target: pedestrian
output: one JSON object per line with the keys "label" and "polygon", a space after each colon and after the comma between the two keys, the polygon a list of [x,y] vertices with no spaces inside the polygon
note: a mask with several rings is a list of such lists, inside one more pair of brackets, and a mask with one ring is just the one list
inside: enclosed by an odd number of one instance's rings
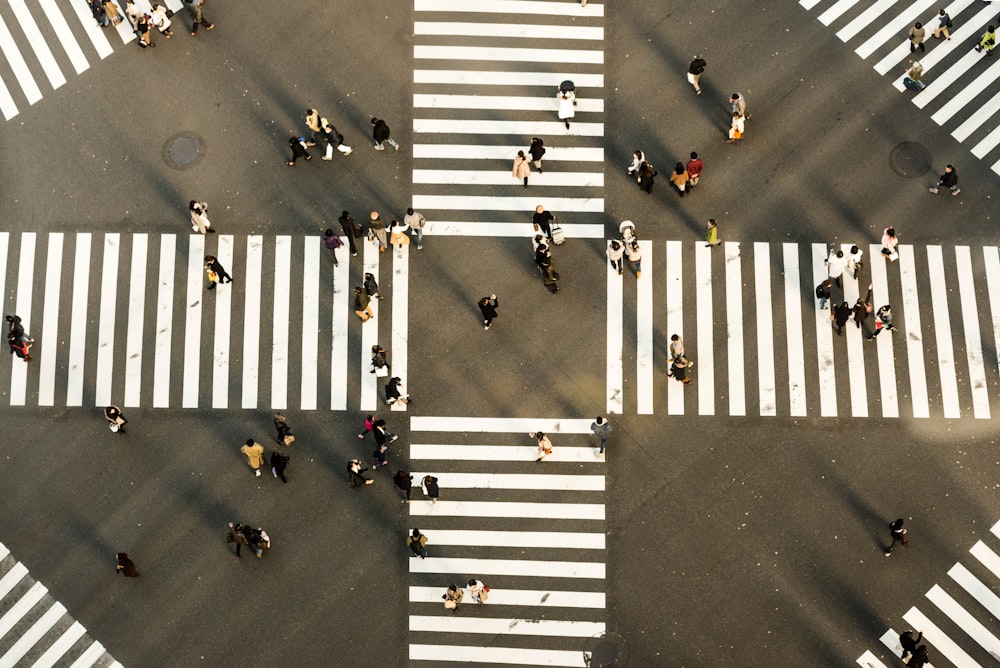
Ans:
{"label": "pedestrian", "polygon": [[946,187],[952,191],[952,196],[956,196],[962,191],[958,186],[958,177],[955,168],[950,164],[946,166],[945,171],[940,177],[936,185],[927,189],[933,194],[937,194],[942,186]]}
{"label": "pedestrian", "polygon": [[423,240],[424,228],[426,224],[426,218],[420,213],[415,211],[411,208],[407,208],[407,212],[402,221],[411,229],[415,231],[417,238],[417,250],[423,249]]}
{"label": "pedestrian", "polygon": [[123,20],[117,4],[114,0],[104,0],[104,6],[105,12],[109,18],[111,24],[116,26],[120,24]]}
{"label": "pedestrian", "polygon": [[156,44],[151,41],[151,18],[149,14],[142,13],[138,18],[136,26],[136,31],[138,35],[138,45],[143,48],[156,46]]}
{"label": "pedestrian", "polygon": [[992,51],[996,45],[995,28],[993,25],[988,25],[986,32],[982,36],[979,43],[974,47],[977,52],[981,52],[985,50],[988,56],[992,56]]}
{"label": "pedestrian", "polygon": [[389,243],[397,248],[397,257],[402,257],[402,247],[410,245],[409,227],[398,220],[392,220],[390,228]]}
{"label": "pedestrian", "polygon": [[406,471],[401,469],[396,472],[393,478],[394,485],[399,489],[404,492],[405,496],[401,503],[406,504],[410,503],[411,497],[413,476]]}
{"label": "pedestrian", "polygon": [[362,432],[358,434],[358,439],[364,439],[368,433],[374,431],[374,425],[375,419],[373,415],[366,415],[364,424],[364,428]]}
{"label": "pedestrian", "polygon": [[851,316],[852,310],[847,301],[844,301],[838,306],[834,308],[830,315],[830,320],[835,323],[837,335],[841,336],[843,332],[843,328]]}
{"label": "pedestrian", "polygon": [[690,152],[690,159],[686,165],[686,169],[689,177],[688,190],[691,190],[698,185],[704,166],[703,160],[699,159],[697,152]]}
{"label": "pedestrian", "polygon": [[374,117],[370,120],[373,127],[372,135],[375,143],[375,149],[380,151],[385,149],[383,143],[386,142],[397,151],[401,148],[391,137],[391,132],[389,127],[384,120]]}
{"label": "pedestrian", "polygon": [[691,364],[683,355],[671,361],[670,370],[664,375],[671,377],[685,385],[689,384],[693,381],[688,375]]}
{"label": "pedestrian", "polygon": [[478,303],[483,320],[484,330],[490,329],[493,321],[498,315],[496,310],[498,306],[498,300],[496,294],[491,294],[487,297],[483,297]]}
{"label": "pedestrian", "polygon": [[545,287],[553,294],[557,293],[559,290],[557,283],[559,276],[555,269],[550,250],[545,244],[541,244],[535,254],[535,261],[542,273]]}
{"label": "pedestrian", "polygon": [[876,311],[875,330],[873,334],[866,339],[871,341],[883,331],[886,330],[893,330],[894,328],[892,321],[892,314],[890,305],[886,304],[881,307]]}
{"label": "pedestrian", "polygon": [[355,287],[354,291],[355,295],[354,306],[355,312],[363,323],[374,317],[370,305],[370,299],[361,287]]}
{"label": "pedestrian", "polygon": [[327,144],[326,152],[322,159],[327,161],[332,160],[334,149],[345,155],[349,155],[353,152],[352,148],[344,143],[344,136],[324,117],[321,121],[321,133]]}
{"label": "pedestrian", "polygon": [[542,158],[546,151],[543,140],[538,137],[532,137],[530,143],[528,150],[535,168],[538,170],[539,174],[543,173],[542,166]]}
{"label": "pedestrian", "polygon": [[838,288],[842,288],[842,277],[846,268],[847,261],[842,250],[832,249],[826,261],[828,272],[828,276],[836,282]]}
{"label": "pedestrian", "polygon": [[613,430],[612,426],[603,416],[598,416],[590,426],[591,430],[600,441],[600,446],[598,452],[594,455],[599,458],[603,458],[609,433]]}
{"label": "pedestrian", "polygon": [[551,212],[546,211],[543,205],[538,205],[532,218],[533,228],[535,232],[541,232],[550,242],[552,241],[551,224],[556,220]]}
{"label": "pedestrian", "polygon": [[[209,276],[210,284],[207,289],[214,289],[216,283],[232,283],[233,279],[219,262],[215,256],[209,255],[205,256],[205,269]],[[213,280],[213,274],[215,277]]]}
{"label": "pedestrian", "polygon": [[133,32],[137,31],[138,27],[138,22],[142,12],[134,3],[133,0],[126,0],[125,13],[133,29]]}
{"label": "pedestrian", "polygon": [[259,527],[256,529],[244,526],[244,532],[249,545],[255,552],[258,559],[262,558],[263,549],[270,547],[270,538],[266,531]]}
{"label": "pedestrian", "polygon": [[371,368],[370,373],[376,374],[376,377],[388,377],[390,369],[387,357],[387,351],[378,344],[374,344],[371,348]]}
{"label": "pedestrian", "polygon": [[304,157],[306,161],[311,160],[311,156],[308,152],[306,142],[304,137],[296,136],[292,136],[288,142],[292,151],[292,159],[286,163],[289,166],[294,166],[299,157]]}
{"label": "pedestrian", "polygon": [[933,34],[936,39],[940,38],[942,34],[945,36],[946,40],[951,40],[949,30],[953,25],[950,17],[943,7],[939,12],[937,19],[938,21],[938,25],[935,29]]}
{"label": "pedestrian", "polygon": [[623,275],[623,259],[625,251],[623,244],[616,240],[610,240],[607,242],[608,246],[606,253],[612,268],[617,270],[618,275]]}
{"label": "pedestrian", "polygon": [[24,338],[25,334],[21,318],[15,314],[16,315],[5,315],[5,319],[9,326],[9,333],[13,333],[19,338]]}
{"label": "pedestrian", "polygon": [[205,0],[182,0],[187,6],[188,12],[192,20],[192,28],[191,33],[193,37],[197,35],[199,26],[203,26],[210,31],[215,28],[215,23],[210,23],[204,18],[202,8],[204,4]]}
{"label": "pedestrian", "polygon": [[536,462],[541,462],[546,457],[552,454],[553,448],[552,443],[545,433],[539,431],[529,433],[529,437],[536,439],[537,449],[537,455]]}
{"label": "pedestrian", "polygon": [[372,470],[375,471],[381,466],[387,466],[388,464],[387,456],[388,446],[384,444],[377,446],[373,453],[373,463]]}
{"label": "pedestrian", "polygon": [[626,169],[626,174],[630,176],[636,175],[640,167],[645,161],[644,153],[638,149],[634,151],[632,163]]}
{"label": "pedestrian", "polygon": [[272,473],[275,477],[280,479],[284,483],[288,483],[284,473],[290,459],[290,457],[275,450],[273,450],[270,458],[270,462]]}
{"label": "pedestrian", "polygon": [[576,98],[574,90],[565,90],[561,88],[556,95],[558,102],[558,118],[563,121],[567,130],[570,128],[570,120],[574,118],[575,114]]}
{"label": "pedestrian", "polygon": [[709,219],[706,225],[705,239],[706,241],[706,247],[713,247],[722,243],[718,236],[717,223],[715,219]]}
{"label": "pedestrian", "polygon": [[321,118],[318,111],[314,109],[306,109],[305,122],[308,130],[305,145],[309,147],[315,146],[320,140],[320,134],[322,133]]}
{"label": "pedestrian", "polygon": [[898,245],[898,240],[894,227],[890,226],[884,229],[881,241],[883,247],[881,251],[882,255],[889,259],[891,261],[895,261],[898,257],[897,249]]}
{"label": "pedestrian", "polygon": [[392,405],[398,402],[403,405],[407,405],[412,402],[410,396],[403,391],[403,386],[400,377],[391,377],[385,386],[385,392],[387,405]]}
{"label": "pedestrian", "polygon": [[352,218],[348,210],[344,210],[338,220],[345,237],[347,237],[349,244],[351,256],[357,256],[357,248],[354,240],[363,237],[364,233],[362,225]]}
{"label": "pedestrian", "polygon": [[674,172],[670,175],[670,181],[682,198],[685,194],[687,185],[689,178],[686,168],[682,163],[678,162],[675,166]]}
{"label": "pedestrian", "polygon": [[923,636],[922,630],[916,638],[913,637],[913,630],[907,630],[899,635],[899,641],[902,649],[901,658],[904,663],[908,663],[909,658],[915,651]]}
{"label": "pedestrian", "polygon": [[254,471],[256,477],[260,477],[262,473],[260,469],[264,462],[264,450],[263,446],[256,442],[251,438],[246,441],[245,445],[241,447],[241,451],[246,457],[249,465]]}
{"label": "pedestrian", "polygon": [[928,650],[925,644],[921,644],[914,650],[913,654],[907,664],[908,668],[923,668],[930,663],[929,662]]}
{"label": "pedestrian", "polygon": [[406,544],[411,550],[414,557],[418,556],[422,559],[426,559],[427,555],[426,545],[428,541],[427,537],[421,533],[418,529],[414,528],[411,534],[407,539]]}
{"label": "pedestrian", "polygon": [[832,279],[827,278],[816,287],[815,292],[816,296],[819,300],[819,310],[823,310],[827,308],[827,303],[830,299],[832,294]]}
{"label": "pedestrian", "polygon": [[918,92],[922,90],[927,86],[921,80],[923,69],[922,65],[917,61],[909,60],[909,67],[905,70],[904,75],[903,83],[906,88]]}
{"label": "pedestrian", "polygon": [[380,252],[385,252],[387,245],[386,225],[384,220],[380,216],[379,212],[374,211],[370,212],[368,231],[368,241],[373,242],[377,239]]}
{"label": "pedestrian", "polygon": [[285,417],[280,413],[275,413],[273,420],[276,431],[276,441],[280,444],[287,446],[291,445],[295,441],[295,437]]}
{"label": "pedestrian", "polygon": [[852,310],[852,314],[857,328],[860,329],[872,310],[870,303],[863,298],[859,296]]}
{"label": "pedestrian", "polygon": [[[445,595],[441,596],[444,600],[444,608],[453,610],[453,614],[457,614],[457,610],[464,597],[464,590],[453,584],[449,586],[449,587]],[[584,5],[587,0],[581,0]]]}
{"label": "pedestrian", "polygon": [[670,338],[671,343],[669,344],[668,349],[670,361],[673,362],[685,356],[684,340],[677,334],[673,334]]}
{"label": "pedestrian", "polygon": [[728,135],[727,143],[732,143],[743,138],[743,134],[745,129],[745,117],[737,112],[733,112],[732,117],[731,126]]}
{"label": "pedestrian", "polygon": [[439,496],[439,489],[438,480],[436,477],[429,475],[425,475],[421,482],[421,489],[424,495],[430,497],[433,506],[438,502]]}
{"label": "pedestrian", "polygon": [[629,261],[636,274],[636,279],[641,278],[641,260],[642,260],[640,248],[638,242],[634,239],[632,242],[626,245],[626,253]]}
{"label": "pedestrian", "polygon": [[373,424],[372,433],[377,445],[387,445],[397,440],[398,436],[388,431],[385,421],[381,419],[376,419]]}
{"label": "pedestrian", "polygon": [[211,229],[211,223],[207,215],[208,203],[195,200],[189,201],[189,212],[193,231],[200,233],[200,234],[215,233],[215,229]]}
{"label": "pedestrian", "polygon": [[649,162],[643,162],[639,167],[637,174],[637,183],[640,189],[649,194],[651,194],[654,183],[654,178],[659,174]]}
{"label": "pedestrian", "polygon": [[339,266],[336,254],[337,248],[343,247],[343,243],[340,239],[339,236],[335,234],[333,230],[328,228],[323,234],[321,240],[325,248],[329,250],[335,267]]}
{"label": "pedestrian", "polygon": [[124,434],[124,427],[128,422],[124,417],[120,408],[114,405],[109,405],[104,410],[104,415],[109,424],[110,431],[120,434]]}
{"label": "pedestrian", "polygon": [[228,525],[229,529],[227,533],[227,543],[236,545],[235,553],[238,558],[241,558],[241,545],[249,545],[244,525],[240,523],[229,522]]}
{"label": "pedestrian", "polygon": [[924,43],[926,32],[921,23],[919,21],[915,23],[914,27],[909,30],[908,37],[910,44],[910,52],[912,53],[918,49],[923,53],[924,53],[926,49]]}
{"label": "pedestrian", "polygon": [[853,244],[846,258],[846,271],[850,272],[854,279],[858,279],[860,272],[863,268],[863,262],[862,260],[864,252],[856,245]]}
{"label": "pedestrian", "polygon": [[738,92],[733,92],[729,100],[731,107],[731,113],[738,113],[741,117],[748,118],[750,117],[746,114],[746,102],[744,97]]}
{"label": "pedestrian", "polygon": [[898,542],[904,547],[908,547],[907,534],[907,530],[903,528],[904,522],[904,518],[899,518],[889,525],[891,542],[890,546],[885,551],[885,556],[889,557],[892,553],[897,542]]}
{"label": "pedestrian", "polygon": [[363,475],[368,469],[363,467],[358,459],[351,459],[346,466],[349,474],[351,487],[356,487],[364,485],[370,485],[374,483],[374,480],[368,478]]}
{"label": "pedestrian", "polygon": [[523,179],[523,187],[528,188],[528,180],[531,172],[530,168],[530,164],[525,155],[524,151],[518,151],[513,163],[512,176],[516,179]]}
{"label": "pedestrian", "polygon": [[705,70],[707,63],[700,54],[696,54],[689,65],[687,76],[687,80],[693,87],[697,95],[701,95],[702,92],[699,83],[700,78]]}
{"label": "pedestrian", "polygon": [[128,578],[133,578],[139,575],[135,565],[125,552],[118,552],[116,555],[116,572],[119,573]]}
{"label": "pedestrian", "polygon": [[153,9],[151,16],[151,22],[165,38],[170,38],[174,34],[170,31],[171,22],[167,14],[167,9],[162,5],[157,4]]}
{"label": "pedestrian", "polygon": [[8,333],[8,344],[12,354],[15,354],[26,363],[30,362],[33,358],[29,351],[31,346],[30,342],[12,333]]}
{"label": "pedestrian", "polygon": [[471,600],[479,605],[483,605],[487,601],[490,590],[483,582],[476,579],[471,579],[468,584]]}

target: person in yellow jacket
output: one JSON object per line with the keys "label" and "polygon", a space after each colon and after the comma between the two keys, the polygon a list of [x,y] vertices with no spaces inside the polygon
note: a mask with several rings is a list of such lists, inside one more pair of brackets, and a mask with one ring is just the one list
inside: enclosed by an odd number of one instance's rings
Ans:
{"label": "person in yellow jacket", "polygon": [[241,447],[241,451],[247,458],[249,466],[253,469],[257,477],[261,477],[261,467],[264,462],[264,450],[263,446],[252,439],[248,439],[243,447]]}

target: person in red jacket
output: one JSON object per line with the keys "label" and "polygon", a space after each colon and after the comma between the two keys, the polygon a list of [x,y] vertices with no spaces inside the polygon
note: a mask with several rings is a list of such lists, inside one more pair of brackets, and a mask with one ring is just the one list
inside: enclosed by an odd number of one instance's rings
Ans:
{"label": "person in red jacket", "polygon": [[686,168],[689,179],[688,184],[688,189],[691,190],[698,185],[700,177],[704,168],[704,164],[696,152],[691,152],[690,159],[686,164]]}

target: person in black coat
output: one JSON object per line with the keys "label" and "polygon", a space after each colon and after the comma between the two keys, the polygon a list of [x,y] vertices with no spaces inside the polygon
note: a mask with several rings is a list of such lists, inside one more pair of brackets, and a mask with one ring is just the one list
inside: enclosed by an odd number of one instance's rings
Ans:
{"label": "person in black coat", "polygon": [[914,639],[912,630],[905,630],[899,637],[899,641],[902,648],[901,658],[904,663],[908,663],[909,655],[913,654],[922,638],[922,632]]}
{"label": "person in black coat", "polygon": [[135,565],[128,556],[127,553],[121,552],[116,553],[116,572],[120,573],[126,577],[131,578],[137,577],[139,574]]}
{"label": "person in black coat", "polygon": [[536,169],[537,169],[539,174],[543,173],[541,162],[542,158],[546,151],[543,140],[537,137],[532,137],[529,149],[529,153]]}
{"label": "person in black coat", "polygon": [[844,327],[852,315],[852,310],[848,302],[845,301],[835,308],[831,314],[830,319],[835,322],[836,330],[838,336],[842,334]]}
{"label": "person in black coat", "polygon": [[277,451],[272,451],[270,462],[273,475],[278,478],[284,483],[287,483],[284,473],[290,459],[289,457]]}
{"label": "person in black coat", "polygon": [[307,150],[304,137],[293,136],[289,140],[289,144],[292,151],[292,159],[286,163],[289,166],[294,166],[299,157],[304,157],[307,162],[312,159]]}
{"label": "person in black coat", "polygon": [[405,498],[400,502],[405,504],[410,502],[411,496],[413,476],[404,470],[398,470],[394,476],[393,482],[396,487],[405,493]]}
{"label": "person in black coat", "polygon": [[436,506],[439,496],[439,491],[438,480],[435,476],[427,475],[422,480],[421,485],[424,490],[426,490],[426,495],[432,500],[432,504]]}
{"label": "person in black coat", "polygon": [[357,248],[354,239],[363,237],[363,227],[353,219],[348,211],[344,210],[338,220],[344,234],[348,239],[352,256],[357,256]]}
{"label": "person in black coat", "polygon": [[651,193],[654,183],[654,177],[658,175],[657,171],[647,162],[643,162],[640,166],[638,172],[637,181],[640,189],[648,193]]}
{"label": "person in black coat", "polygon": [[482,298],[478,303],[483,318],[484,330],[488,330],[491,326],[492,322],[497,316],[498,299],[495,294],[491,294],[490,296]]}
{"label": "person in black coat", "polygon": [[373,137],[376,150],[384,150],[383,142],[388,142],[394,149],[398,151],[400,147],[391,137],[391,130],[384,120],[374,117],[370,120],[373,126]]}

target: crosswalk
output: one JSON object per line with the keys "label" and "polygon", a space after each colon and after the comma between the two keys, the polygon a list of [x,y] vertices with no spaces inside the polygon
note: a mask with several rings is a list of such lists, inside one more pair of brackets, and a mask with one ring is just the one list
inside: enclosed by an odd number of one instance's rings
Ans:
{"label": "crosswalk", "polygon": [[[800,6],[815,13],[822,24],[837,30],[837,37],[854,48],[859,57],[871,61],[878,74],[891,76],[896,90],[904,91],[903,79],[909,57],[916,58],[924,68],[922,81],[927,87],[911,98],[916,107],[930,111],[933,122],[949,130],[956,140],[968,146],[974,157],[990,162],[992,171],[1000,173],[1000,98],[996,94],[996,84],[1000,77],[1000,62],[973,49],[989,25],[1000,26],[997,6],[975,0],[954,0],[947,4],[923,0],[898,3],[891,1],[863,3],[858,0],[799,0]],[[910,53],[908,31],[919,20],[927,30],[926,53]],[[944,8],[952,19],[951,40],[932,37],[940,7]]]}
{"label": "crosswalk", "polygon": [[[7,400],[14,406],[30,405],[213,408],[229,407],[316,410],[322,405],[334,410],[373,410],[382,399],[375,375],[370,373],[370,349],[377,343],[389,349],[393,374],[406,380],[409,248],[380,255],[375,244],[364,243],[357,275],[367,272],[379,277],[380,264],[389,264],[393,277],[379,286],[392,308],[380,310],[377,298],[372,300],[373,319],[362,325],[354,313],[350,254],[341,249],[337,268],[322,247],[320,237],[146,234],[36,233],[10,234],[3,231],[0,235],[0,293],[9,287],[15,298],[4,310],[19,315],[26,332],[36,339],[29,365],[13,358]],[[206,291],[205,254],[214,254],[236,281]],[[349,339],[360,336],[361,356],[349,359]],[[358,398],[348,402],[348,387],[358,388]],[[355,370],[357,383],[349,383],[348,371]],[[7,274],[15,275],[15,285],[6,286]],[[380,328],[380,321],[389,319],[392,328]]]}
{"label": "crosswalk", "polygon": [[85,628],[66,613],[66,608],[50,596],[46,587],[32,578],[24,565],[13,557],[7,547],[0,543],[0,619],[0,666],[30,666],[34,668],[44,668],[58,665],[73,668],[121,668],[121,664],[112,657],[101,644],[88,636]]}
{"label": "crosswalk", "polygon": [[[607,409],[609,413],[728,415],[915,418],[990,419],[999,411],[993,404],[1000,382],[1000,255],[996,246],[900,245],[898,263],[884,260],[878,244],[862,245],[866,260],[859,281],[845,274],[842,299],[851,306],[872,287],[874,308],[892,304],[894,330],[867,341],[875,326],[873,313],[859,330],[851,320],[838,337],[830,321],[830,310],[821,310],[813,290],[826,276],[827,244],[727,243],[711,249],[702,242],[642,241],[643,271],[639,280],[628,270],[623,278],[608,266],[607,363]],[[682,336],[688,357],[695,362],[692,385],[685,386],[664,376],[670,335]],[[635,372],[626,373],[624,361],[634,350]],[[634,312],[624,306],[625,291],[636,300]]]}
{"label": "crosswalk", "polygon": [[[604,460],[595,458],[589,420],[462,417],[412,417],[410,454],[415,484],[428,474],[438,477],[442,495],[436,504],[420,497],[419,488],[409,506],[411,524],[428,537],[428,557],[409,559],[409,658],[416,666],[424,662],[477,663],[587,667],[595,643],[606,631],[605,567],[605,485]],[[470,579],[482,580],[491,590],[485,606],[476,606],[467,593],[456,614],[444,608],[442,598],[450,585],[466,586]],[[543,430],[553,441],[553,454],[536,464],[536,448],[527,433]]]}
{"label": "crosswalk", "polygon": [[[966,668],[995,664],[1000,654],[1000,628],[996,628],[1000,615],[1000,597],[995,592],[1000,584],[1000,521],[991,528],[991,535],[975,544],[970,550],[971,556],[955,564],[948,572],[949,580],[933,585],[925,596],[934,607],[911,607],[902,617],[905,627],[924,632],[923,640],[935,665],[940,666],[948,663]],[[880,639],[884,646],[898,658],[902,653],[898,631],[890,628]],[[856,660],[858,664],[867,668],[886,668],[880,657],[884,652],[879,653],[869,650]]]}
{"label": "crosswalk", "polygon": [[[87,0],[39,0],[31,5],[25,0],[8,0],[7,5],[0,7],[0,52],[4,58],[0,62],[0,111],[7,121],[17,116],[25,105],[33,105],[43,98],[43,89],[55,91],[67,83],[66,72],[73,71],[77,76],[88,70],[95,58],[103,60],[114,52],[113,44],[127,44],[135,41],[136,37],[124,13],[125,1],[118,2],[123,20],[118,26],[99,27],[93,18]],[[176,12],[183,6],[182,0],[165,0],[157,2]],[[135,5],[146,13],[152,12],[149,0],[135,0]],[[30,50],[21,49],[26,42]]]}

